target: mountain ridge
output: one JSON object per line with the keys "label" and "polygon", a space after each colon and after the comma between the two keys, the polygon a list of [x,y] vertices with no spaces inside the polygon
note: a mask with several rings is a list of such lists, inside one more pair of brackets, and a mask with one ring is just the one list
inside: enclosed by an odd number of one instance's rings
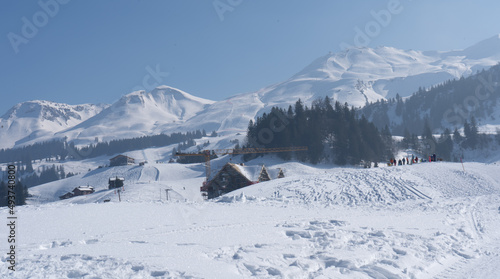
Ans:
{"label": "mountain ridge", "polygon": [[[300,98],[306,105],[319,98],[330,97],[334,100],[357,107],[362,107],[369,103],[393,98],[397,95],[404,98],[410,96],[421,88],[427,88],[444,82],[448,80],[470,75],[480,70],[491,67],[500,61],[500,36],[496,35],[463,50],[435,51],[401,50],[393,47],[353,48],[319,57],[287,80],[270,85],[255,92],[239,94],[220,101],[213,101],[194,96],[179,89],[163,85],[156,88],[149,92],[137,91],[124,95],[116,102],[87,117],[75,117],[66,125],[62,125],[60,119],[54,118],[53,125],[45,124],[46,128],[40,130],[41,122],[50,123],[50,116],[34,124],[34,128],[24,129],[17,129],[13,135],[14,140],[4,140],[8,135],[0,133],[0,149],[53,138],[66,138],[80,144],[87,144],[99,140],[106,140],[135,137],[143,135],[187,131],[202,129],[209,131],[215,130],[223,134],[245,133],[249,121],[262,114],[270,111],[273,106],[286,107],[295,103]],[[3,126],[11,115],[11,110],[2,116]],[[63,114],[65,107],[55,107]],[[20,122],[29,117],[21,117]]]}
{"label": "mountain ridge", "polygon": [[109,106],[102,104],[90,104],[72,105],[42,100],[33,100],[24,102],[17,104],[7,111],[0,119],[0,134],[1,144],[0,148],[25,144],[30,142],[36,139],[49,138],[53,136],[55,132],[69,128],[98,114]]}

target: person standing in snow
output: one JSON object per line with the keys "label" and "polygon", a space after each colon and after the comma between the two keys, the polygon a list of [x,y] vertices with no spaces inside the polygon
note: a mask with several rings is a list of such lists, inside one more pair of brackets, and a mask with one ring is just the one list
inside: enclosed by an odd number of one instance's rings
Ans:
{"label": "person standing in snow", "polygon": [[398,165],[402,165],[402,160],[400,159],[399,158]]}

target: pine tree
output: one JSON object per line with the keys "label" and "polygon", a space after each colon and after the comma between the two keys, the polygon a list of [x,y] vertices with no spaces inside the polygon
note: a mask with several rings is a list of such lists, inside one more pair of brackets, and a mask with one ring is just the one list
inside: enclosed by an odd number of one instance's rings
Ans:
{"label": "pine tree", "polygon": [[450,135],[451,132],[447,127],[443,133],[442,133],[440,137],[439,142],[436,146],[436,151],[439,155],[442,158],[447,161],[451,161],[451,154],[453,150],[453,142]]}
{"label": "pine tree", "polygon": [[404,133],[404,137],[401,143],[403,149],[407,149],[412,147],[411,142],[412,140],[411,135],[408,129],[406,128],[405,127]]}
{"label": "pine tree", "polygon": [[468,135],[466,134],[467,141],[469,142],[469,147],[473,149],[477,147],[479,140],[477,123],[475,118],[473,115],[470,120],[470,132]]}
{"label": "pine tree", "polygon": [[382,131],[381,133],[382,139],[383,142],[385,147],[384,152],[384,156],[387,158],[385,159],[393,158],[393,141],[391,132],[387,124]]}
{"label": "pine tree", "polygon": [[395,112],[397,116],[401,116],[403,114],[403,110],[404,102],[398,92],[396,95],[396,107]]}
{"label": "pine tree", "polygon": [[24,186],[21,182],[22,181],[18,181],[16,184],[15,193],[16,199],[16,205],[25,205],[26,203],[26,190]]}
{"label": "pine tree", "polygon": [[424,127],[422,137],[425,139],[435,141],[434,136],[433,138],[432,130],[431,130],[428,118],[427,117],[424,121]]}
{"label": "pine tree", "polygon": [[453,141],[457,144],[461,144],[463,140],[463,138],[458,130],[458,128],[455,128],[454,132],[453,133]]}
{"label": "pine tree", "polygon": [[7,185],[3,180],[1,181],[0,182],[0,207],[3,207],[8,205],[8,200],[7,196],[8,194]]}

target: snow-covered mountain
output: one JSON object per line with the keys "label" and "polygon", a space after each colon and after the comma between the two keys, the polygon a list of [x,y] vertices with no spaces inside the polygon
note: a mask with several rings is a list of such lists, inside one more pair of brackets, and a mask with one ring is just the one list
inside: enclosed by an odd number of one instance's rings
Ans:
{"label": "snow-covered mountain", "polygon": [[0,118],[0,148],[8,148],[15,145],[18,146],[28,143],[51,137],[57,132],[74,126],[101,112],[108,105],[95,105],[91,104],[75,105],[71,105],[45,101],[36,100],[17,104]]}
{"label": "snow-covered mountain", "polygon": [[437,51],[426,51],[402,50],[390,47],[366,48],[355,48],[336,53],[331,53],[319,58],[287,81],[263,89],[258,92],[262,101],[267,104],[277,104],[286,103],[301,98],[307,103],[319,97],[330,96],[342,103],[346,102],[354,106],[363,106],[368,102],[394,97],[398,94],[403,97],[408,96],[417,91],[419,87],[428,87],[442,82],[446,80],[470,75],[480,70],[497,64],[500,60],[500,36],[496,35],[464,50],[443,52]]}
{"label": "snow-covered mountain", "polygon": [[390,47],[366,48],[354,48],[320,57],[286,81],[266,87],[258,91],[236,95],[225,100],[215,102],[193,96],[178,89],[166,86],[161,86],[148,93],[143,91],[132,92],[102,111],[98,111],[103,106],[95,106],[93,113],[72,117],[67,113],[58,121],[53,120],[58,109],[46,109],[48,118],[40,114],[40,118],[34,118],[27,124],[25,118],[14,117],[8,120],[19,107],[29,106],[29,102],[17,105],[2,118],[2,125],[9,128],[8,133],[3,127],[0,133],[1,147],[10,147],[34,140],[47,140],[54,136],[59,138],[66,137],[80,145],[92,142],[97,138],[101,140],[136,137],[144,135],[201,129],[227,134],[245,133],[249,121],[265,112],[269,112],[272,106],[287,107],[295,103],[300,98],[308,106],[313,100],[328,96],[338,101],[359,107],[375,100],[393,98],[398,94],[402,97],[410,96],[421,87],[429,87],[451,79],[473,74],[480,70],[497,64],[500,60],[500,34],[462,50],[444,51],[428,51],[402,50]]}
{"label": "snow-covered mountain", "polygon": [[[426,51],[404,50],[389,47],[369,48],[355,48],[322,56],[286,81],[269,86],[256,92],[241,94],[216,103],[208,109],[202,112],[195,118],[186,122],[187,126],[203,127],[206,125],[213,129],[224,132],[229,131],[245,131],[248,124],[248,120],[269,111],[273,106],[286,107],[293,104],[300,98],[306,105],[317,99],[328,96],[342,103],[346,102],[353,106],[362,107],[368,102],[374,102],[380,99],[394,98],[398,94],[402,97],[407,97],[417,91],[420,87],[424,88],[439,84],[447,80],[471,75],[480,70],[496,65],[500,60],[500,34],[462,50],[448,51]],[[232,121],[228,126],[228,117]]]}
{"label": "snow-covered mountain", "polygon": [[[166,86],[160,86],[150,92],[140,91],[133,92],[124,96],[116,102],[97,115],[73,127],[61,132],[57,133],[56,136],[76,140],[77,144],[95,140],[96,136],[100,140],[108,141],[113,139],[137,137],[167,132],[168,128],[177,126],[182,123],[191,118],[214,102],[209,100],[196,97],[178,89]],[[185,130],[191,131],[191,128]]]}

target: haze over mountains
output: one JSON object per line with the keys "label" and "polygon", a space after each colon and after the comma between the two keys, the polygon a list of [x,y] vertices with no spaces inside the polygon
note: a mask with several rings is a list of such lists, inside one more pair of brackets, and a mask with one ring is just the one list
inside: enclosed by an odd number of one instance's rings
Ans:
{"label": "haze over mountains", "polygon": [[9,148],[26,144],[58,138],[66,138],[78,144],[87,144],[96,140],[102,141],[146,135],[203,129],[210,131],[214,130],[221,134],[232,134],[245,131],[250,120],[275,106],[286,107],[293,104],[300,98],[306,104],[310,104],[313,100],[327,96],[342,103],[346,102],[353,106],[360,107],[377,100],[393,98],[398,94],[402,97],[410,96],[421,87],[429,87],[451,79],[470,75],[496,64],[500,61],[500,36],[497,35],[463,50],[443,51],[427,51],[401,50],[389,47],[367,48],[355,48],[322,56],[286,81],[266,87],[256,92],[240,94],[221,101],[213,101],[196,97],[180,90],[166,86],[160,86],[151,92],[137,91],[126,95],[112,105],[79,105],[75,106],[44,101],[30,101],[16,105],[0,118],[0,148]]}

